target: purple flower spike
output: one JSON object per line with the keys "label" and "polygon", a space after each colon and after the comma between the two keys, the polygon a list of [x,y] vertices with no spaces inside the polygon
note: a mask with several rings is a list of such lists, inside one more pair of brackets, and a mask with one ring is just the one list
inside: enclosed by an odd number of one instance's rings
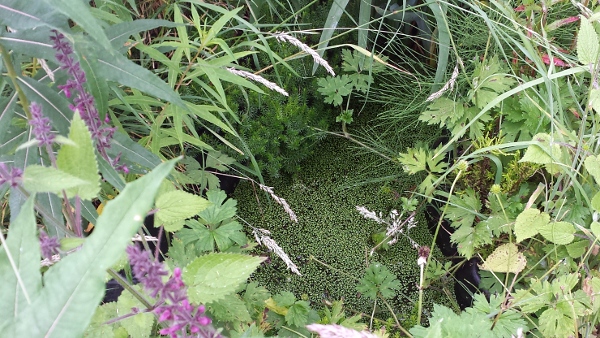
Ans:
{"label": "purple flower spike", "polygon": [[55,136],[52,132],[52,128],[51,126],[50,119],[44,116],[40,106],[35,102],[30,105],[31,119],[29,123],[33,128],[33,133],[39,142],[39,146],[43,146],[52,145],[54,140]]}
{"label": "purple flower spike", "polygon": [[160,334],[169,336],[173,338],[190,336],[206,338],[211,337],[222,337],[210,327],[211,319],[204,314],[206,308],[202,305],[195,307],[190,304],[187,298],[187,291],[182,279],[182,273],[180,268],[175,268],[171,277],[164,284],[162,277],[168,274],[161,263],[152,260],[149,252],[141,250],[138,246],[129,246],[127,251],[135,278],[139,280],[150,293],[154,297],[158,298],[157,305],[154,311],[158,317],[158,321],[164,324],[164,328],[160,330]]}
{"label": "purple flower spike", "polygon": [[70,44],[65,40],[65,36],[57,31],[53,30],[54,36],[49,37],[53,42],[53,47],[56,51],[56,57],[60,64],[60,68],[66,71],[70,78],[64,85],[59,85],[58,88],[62,90],[67,98],[71,98],[74,94],[73,105],[69,107],[74,111],[79,113],[82,119],[88,127],[96,143],[96,146],[99,152],[107,161],[111,162],[106,152],[110,147],[110,143],[113,137],[115,131],[114,127],[104,125],[95,106],[94,98],[85,88],[86,76],[79,63],[73,57],[73,50]]}
{"label": "purple flower spike", "polygon": [[7,182],[11,188],[16,188],[21,181],[23,173],[21,169],[14,167],[9,169],[5,162],[0,162],[0,186]]}
{"label": "purple flower spike", "polygon": [[51,260],[53,255],[58,254],[58,250],[60,247],[60,243],[58,237],[49,237],[42,229],[40,232],[40,243],[42,256],[47,259]]}

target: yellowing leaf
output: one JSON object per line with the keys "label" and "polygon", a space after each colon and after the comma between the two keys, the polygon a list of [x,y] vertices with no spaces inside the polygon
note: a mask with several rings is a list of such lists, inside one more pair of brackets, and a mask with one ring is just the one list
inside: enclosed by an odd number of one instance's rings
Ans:
{"label": "yellowing leaf", "polygon": [[480,267],[481,269],[496,272],[505,273],[509,272],[514,274],[521,272],[525,267],[527,262],[525,256],[519,252],[517,246],[513,243],[506,243],[496,248],[488,257]]}
{"label": "yellowing leaf", "polygon": [[515,233],[517,242],[520,242],[528,238],[531,238],[538,234],[541,228],[545,227],[550,221],[550,215],[544,212],[540,212],[539,210],[535,209],[525,209],[522,213],[518,215],[515,223],[514,232]]}

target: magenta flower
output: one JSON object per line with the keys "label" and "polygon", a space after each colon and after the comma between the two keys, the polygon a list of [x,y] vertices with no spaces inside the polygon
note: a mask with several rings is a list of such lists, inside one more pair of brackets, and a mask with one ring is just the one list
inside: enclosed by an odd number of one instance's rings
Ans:
{"label": "magenta flower", "polygon": [[33,102],[30,106],[31,118],[29,121],[29,123],[33,128],[32,132],[41,147],[44,146],[50,145],[53,143],[55,136],[52,132],[52,127],[49,119],[43,115],[41,107],[37,103]]}
{"label": "magenta flower", "polygon": [[211,319],[205,315],[205,307],[201,305],[197,307],[190,304],[188,300],[186,287],[182,280],[180,268],[175,268],[171,277],[164,283],[162,277],[168,275],[162,263],[152,260],[149,252],[142,250],[136,246],[129,246],[127,250],[134,276],[154,298],[158,298],[154,311],[158,317],[158,321],[166,326],[160,330],[160,335],[167,335],[173,338],[180,337],[221,337],[210,327]]}

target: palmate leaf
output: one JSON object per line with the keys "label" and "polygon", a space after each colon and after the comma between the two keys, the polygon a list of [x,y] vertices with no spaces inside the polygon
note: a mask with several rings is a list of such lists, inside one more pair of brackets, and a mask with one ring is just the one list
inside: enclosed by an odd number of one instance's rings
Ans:
{"label": "palmate leaf", "polygon": [[204,223],[208,225],[217,225],[235,216],[237,209],[237,201],[233,199],[228,199],[226,202],[227,197],[226,193],[220,189],[215,191],[208,191],[206,195],[208,200],[212,205],[200,212],[199,215]]}
{"label": "palmate leaf", "polygon": [[185,283],[188,287],[188,296],[191,302],[201,304],[210,303],[226,297],[226,296],[235,292],[240,284],[244,282],[250,275],[266,258],[239,254],[225,253],[211,253],[197,258],[184,269],[182,276]]}
{"label": "palmate leaf", "polygon": [[234,221],[227,223],[213,229],[195,220],[189,220],[185,223],[189,228],[180,229],[177,236],[183,241],[184,245],[193,244],[199,252],[206,251],[215,251],[215,244],[220,251],[224,251],[231,247],[235,243],[242,245],[246,243],[246,237],[242,231],[242,227],[238,222]]}
{"label": "palmate leaf", "polygon": [[447,208],[446,216],[448,220],[452,221],[451,225],[455,228],[459,228],[465,226],[472,227],[476,217],[482,207],[480,199],[477,193],[473,189],[469,188],[460,194],[454,195],[450,198],[450,202]]}
{"label": "palmate leaf", "polygon": [[472,78],[473,88],[469,93],[472,103],[476,105],[477,108],[482,109],[501,94],[509,90],[517,81],[503,73],[503,68],[500,63],[497,56],[492,57],[492,58],[478,63]]}
{"label": "palmate leaf", "polygon": [[462,103],[454,101],[445,97],[440,97],[428,105],[427,109],[420,114],[419,120],[431,125],[437,124],[441,127],[445,127],[452,129],[464,114],[465,112],[465,108]]}
{"label": "palmate leaf", "polygon": [[395,290],[399,290],[400,283],[396,276],[392,274],[388,268],[380,263],[372,263],[367,269],[364,276],[357,287],[357,290],[370,299],[375,300],[379,294],[384,298],[389,298],[395,296]]}
{"label": "palmate leaf", "polygon": [[[14,337],[20,336],[29,337],[80,337],[89,323],[105,291],[105,273],[122,255],[133,236],[142,223],[144,216],[153,204],[154,196],[161,182],[173,169],[175,161],[162,164],[145,176],[129,184],[115,199],[108,202],[96,225],[94,232],[88,237],[80,250],[69,255],[53,266],[44,275],[44,287],[36,294],[31,303],[18,316],[16,320],[1,327],[3,335]],[[35,264],[39,269],[39,253],[35,259]]]}
{"label": "palmate leaf", "polygon": [[322,78],[321,77],[318,81],[319,88],[317,90],[325,97],[324,100],[327,103],[335,105],[333,106],[338,106],[342,104],[343,98],[351,93],[353,85],[351,80],[348,75],[341,75],[341,76]]}

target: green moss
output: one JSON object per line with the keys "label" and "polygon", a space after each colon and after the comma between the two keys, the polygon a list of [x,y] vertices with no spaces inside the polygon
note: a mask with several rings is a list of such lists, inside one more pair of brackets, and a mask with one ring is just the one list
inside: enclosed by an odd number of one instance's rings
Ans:
{"label": "green moss", "polygon": [[[363,218],[356,210],[356,206],[364,206],[373,211],[387,213],[390,209],[399,207],[399,199],[393,194],[382,194],[381,189],[384,183],[387,189],[402,193],[419,183],[415,177],[405,176],[400,167],[389,164],[377,165],[383,161],[374,155],[359,150],[343,138],[330,137],[319,144],[318,151],[309,160],[302,163],[302,171],[293,178],[284,177],[266,184],[274,187],[275,194],[286,199],[299,218],[299,223],[293,223],[279,205],[272,202],[261,192],[255,192],[250,184],[241,184],[234,196],[239,202],[239,215],[254,226],[270,230],[273,238],[299,267],[303,276],[291,275],[280,258],[274,256],[252,276],[273,293],[289,290],[298,296],[307,295],[313,306],[318,306],[323,299],[343,299],[348,309],[370,314],[372,310],[372,302],[356,292],[356,285],[367,267],[366,259],[384,264],[394,273],[403,284],[401,293],[390,301],[400,314],[400,320],[409,319],[418,295],[417,287],[419,272],[416,262],[417,252],[405,237],[385,251],[377,252],[370,258],[367,254],[374,245],[370,237],[381,225]],[[410,235],[417,243],[430,246],[432,239],[423,216],[418,214],[419,226],[411,230]],[[396,177],[386,182],[359,184],[366,177],[385,177]],[[433,300],[442,301],[443,296],[431,290],[426,290],[425,295],[428,305]],[[310,259],[311,255],[334,268],[330,269]],[[416,130],[407,134],[407,146],[413,141]],[[379,318],[387,318],[390,314],[379,314]],[[256,202],[256,196],[261,200],[260,206]]]}

